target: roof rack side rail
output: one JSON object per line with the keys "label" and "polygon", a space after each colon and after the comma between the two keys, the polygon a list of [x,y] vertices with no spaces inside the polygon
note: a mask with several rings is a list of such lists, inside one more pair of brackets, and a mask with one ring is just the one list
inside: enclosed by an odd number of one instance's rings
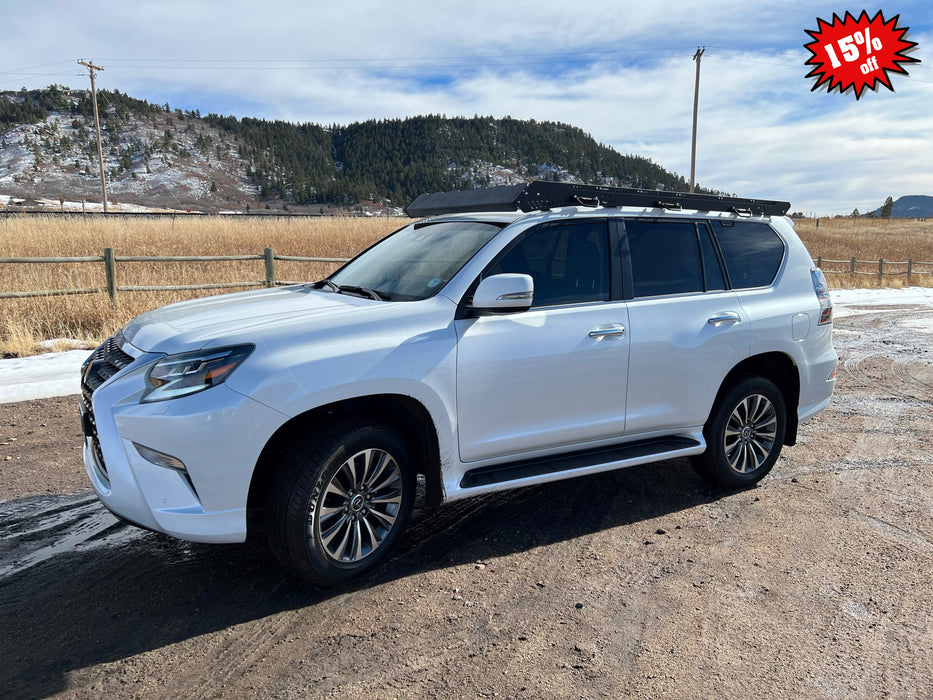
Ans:
{"label": "roof rack side rail", "polygon": [[567,206],[586,206],[662,208],[672,210],[683,209],[705,211],[740,212],[745,215],[764,216],[783,216],[791,206],[789,202],[714,195],[541,181],[534,181],[530,183],[471,190],[423,194],[411,202],[404,211],[412,218],[454,213],[541,211]]}

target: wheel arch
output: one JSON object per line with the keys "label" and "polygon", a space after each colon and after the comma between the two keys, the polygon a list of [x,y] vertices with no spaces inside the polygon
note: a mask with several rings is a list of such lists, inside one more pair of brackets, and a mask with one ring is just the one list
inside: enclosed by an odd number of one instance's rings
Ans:
{"label": "wheel arch", "polygon": [[412,397],[398,394],[379,394],[341,400],[309,410],[288,420],[269,438],[261,453],[253,472],[247,502],[247,533],[250,537],[262,524],[261,512],[281,459],[298,438],[312,431],[324,431],[351,420],[368,419],[385,425],[397,431],[407,445],[417,473],[425,475],[427,505],[439,505],[443,499],[442,479],[440,473],[440,453],[437,429],[430,413],[424,405]]}
{"label": "wheel arch", "polygon": [[797,413],[800,393],[800,376],[798,367],[791,357],[781,352],[770,352],[756,355],[747,358],[735,366],[725,377],[716,396],[713,406],[718,405],[724,394],[746,377],[762,377],[769,380],[777,386],[784,399],[786,414],[784,445],[795,445],[798,423]]}

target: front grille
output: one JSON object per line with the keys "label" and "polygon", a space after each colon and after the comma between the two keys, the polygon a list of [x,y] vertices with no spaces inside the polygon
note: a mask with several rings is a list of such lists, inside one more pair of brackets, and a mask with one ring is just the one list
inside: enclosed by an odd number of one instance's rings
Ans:
{"label": "front grille", "polygon": [[133,362],[134,358],[122,350],[119,345],[118,335],[114,335],[99,347],[89,359],[89,366],[83,377],[83,385],[87,386],[91,394],[108,379]]}
{"label": "front grille", "polygon": [[135,359],[120,348],[122,338],[117,334],[98,347],[83,367],[81,389],[82,422],[85,435],[90,438],[93,451],[102,476],[107,482],[108,476],[97,433],[96,421],[94,417],[92,399],[94,391],[110,378],[132,363]]}

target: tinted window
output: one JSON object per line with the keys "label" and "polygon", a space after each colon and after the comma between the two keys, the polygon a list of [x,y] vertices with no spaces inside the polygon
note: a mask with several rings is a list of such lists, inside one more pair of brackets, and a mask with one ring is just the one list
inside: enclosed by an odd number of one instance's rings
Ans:
{"label": "tinted window", "polygon": [[723,290],[726,288],[719,260],[712,241],[710,237],[710,231],[705,225],[699,224],[698,230],[700,237],[705,279],[705,289],[708,291]]}
{"label": "tinted window", "polygon": [[773,281],[784,255],[784,243],[768,225],[760,222],[736,221],[734,222],[713,222],[713,229],[721,250],[731,285],[735,289],[767,286]]}
{"label": "tinted window", "polygon": [[695,224],[691,222],[667,221],[638,221],[626,220],[625,229],[631,261],[635,297],[703,291],[702,265]]}
{"label": "tinted window", "polygon": [[575,224],[565,224],[534,229],[521,238],[490,266],[484,276],[502,273],[520,273],[530,275],[534,281],[533,307],[609,300],[609,260],[607,226],[604,221]]}

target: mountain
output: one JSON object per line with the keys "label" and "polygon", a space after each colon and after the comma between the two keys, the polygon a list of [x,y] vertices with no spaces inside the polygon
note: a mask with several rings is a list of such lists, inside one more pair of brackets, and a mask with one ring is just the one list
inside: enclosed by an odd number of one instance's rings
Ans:
{"label": "mountain", "polygon": [[[295,207],[316,211],[334,207],[401,208],[421,192],[473,188],[538,179],[663,189],[686,190],[686,181],[645,157],[619,154],[576,127],[560,123],[474,116],[470,118],[435,115],[327,126],[215,115],[157,105],[114,91],[98,91],[109,201],[205,211]],[[100,176],[90,93],[52,85],[44,90],[0,92],[0,206],[7,199],[100,201]]]}
{"label": "mountain", "polygon": [[[911,218],[915,219],[933,217],[933,196],[925,195],[906,195],[894,200],[890,218]],[[869,216],[881,217],[882,208],[881,207],[869,213]]]}

